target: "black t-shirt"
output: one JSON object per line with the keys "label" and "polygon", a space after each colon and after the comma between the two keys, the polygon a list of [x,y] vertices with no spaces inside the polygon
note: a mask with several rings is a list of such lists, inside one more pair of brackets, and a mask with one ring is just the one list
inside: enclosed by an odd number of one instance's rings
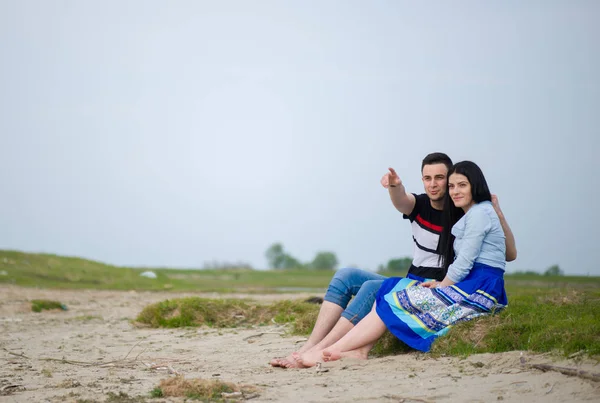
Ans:
{"label": "black t-shirt", "polygon": [[418,195],[414,194],[416,200],[414,208],[410,215],[403,215],[403,218],[410,220],[411,224],[414,247],[413,260],[408,273],[425,278],[430,278],[442,281],[446,273],[443,267],[440,257],[438,244],[442,229],[442,222],[443,212],[432,207],[429,197],[425,194]]}

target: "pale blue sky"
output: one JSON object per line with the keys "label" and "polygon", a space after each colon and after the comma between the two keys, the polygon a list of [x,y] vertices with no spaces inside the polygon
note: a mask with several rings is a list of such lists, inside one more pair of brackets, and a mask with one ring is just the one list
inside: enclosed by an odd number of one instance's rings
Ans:
{"label": "pale blue sky", "polygon": [[420,161],[430,151],[445,151],[456,161],[471,159],[481,166],[516,235],[519,257],[507,270],[543,270],[556,263],[568,273],[600,275],[596,249],[600,241],[598,199],[600,104],[600,1],[411,2],[395,1],[0,1],[0,196],[0,248],[81,256],[119,265],[201,267],[205,261],[246,261],[258,268],[266,268],[265,249],[278,240],[295,257],[308,262],[318,250],[334,250],[342,264],[373,269],[391,258],[411,255],[410,225],[394,209],[379,181],[389,166],[395,167],[410,191],[421,192]]}

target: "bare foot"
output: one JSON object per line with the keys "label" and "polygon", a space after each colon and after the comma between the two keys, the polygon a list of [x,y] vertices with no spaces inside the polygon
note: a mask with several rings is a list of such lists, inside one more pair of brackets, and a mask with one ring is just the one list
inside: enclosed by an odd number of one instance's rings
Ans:
{"label": "bare foot", "polygon": [[278,358],[274,358],[268,363],[273,367],[280,367],[281,365],[281,361],[282,361],[286,358],[282,357],[276,357]]}
{"label": "bare foot", "polygon": [[295,352],[281,361],[281,368],[304,368],[304,366],[298,361],[298,357],[301,353]]}
{"label": "bare foot", "polygon": [[344,352],[329,350],[323,350],[322,355],[323,360],[327,362],[331,361],[335,361],[344,358],[354,358],[364,360],[368,359],[368,355],[363,350],[358,349]]}
{"label": "bare foot", "polygon": [[269,363],[270,365],[274,367],[291,368],[296,366],[294,356],[294,354],[298,354],[299,353],[295,352],[286,357],[281,357],[273,358]]}
{"label": "bare foot", "polygon": [[327,350],[323,350],[322,355],[322,359],[326,362],[339,360],[342,357],[340,352]]}
{"label": "bare foot", "polygon": [[321,361],[321,350],[310,350],[302,354],[295,356],[296,360],[303,366],[301,367],[307,368],[315,366],[317,362]]}

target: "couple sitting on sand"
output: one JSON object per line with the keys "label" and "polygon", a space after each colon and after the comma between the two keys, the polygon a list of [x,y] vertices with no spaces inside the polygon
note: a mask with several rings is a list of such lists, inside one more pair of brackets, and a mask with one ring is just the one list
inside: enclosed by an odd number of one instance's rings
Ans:
{"label": "couple sitting on sand", "polygon": [[386,329],[412,348],[425,352],[429,351],[434,340],[447,332],[453,324],[496,312],[507,306],[503,276],[506,262],[516,259],[515,240],[498,204],[497,198],[491,194],[481,169],[474,162],[464,161],[453,165],[451,159],[444,153],[433,153],[426,156],[422,163],[422,177],[425,193],[419,195],[407,193],[399,177],[391,167],[380,182],[389,192],[393,205],[411,222],[414,245],[413,261],[406,278],[389,278],[367,271],[349,268],[337,271],[330,283],[312,333],[304,346],[287,357],[270,360],[273,367],[298,368],[310,367],[321,361],[331,361],[346,357],[366,359],[370,350]]}

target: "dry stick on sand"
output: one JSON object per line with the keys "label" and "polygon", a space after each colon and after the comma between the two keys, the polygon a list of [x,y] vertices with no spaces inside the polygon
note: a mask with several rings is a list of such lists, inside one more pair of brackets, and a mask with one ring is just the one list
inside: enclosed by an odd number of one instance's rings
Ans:
{"label": "dry stick on sand", "polygon": [[282,335],[285,333],[283,332],[260,332],[262,333],[255,334],[244,338],[243,341],[246,341],[250,339],[260,337],[266,334],[275,334]]}
{"label": "dry stick on sand", "polygon": [[[146,351],[145,349],[138,353],[133,360],[126,360],[136,346],[142,342],[140,341],[132,347],[123,359],[104,362],[88,362],[69,360],[66,359],[48,358],[43,357],[38,360],[58,362],[75,365],[86,366],[94,366],[103,367],[116,366],[118,365],[122,367],[135,365],[137,363],[138,357]],[[160,364],[152,363],[153,364],[143,363],[149,370],[156,370],[167,369],[171,374],[180,375],[180,372],[174,369],[170,363],[165,364],[163,363]],[[22,353],[19,354],[12,352],[4,348],[1,348],[11,355],[23,358],[32,359]],[[178,360],[170,360],[174,362]]]}
{"label": "dry stick on sand", "polygon": [[[63,358],[62,359],[42,357],[37,359],[44,361],[48,361],[59,362],[73,365],[88,366],[99,366],[97,367],[113,366],[117,364],[125,364],[128,357],[135,347],[139,345],[142,341],[138,341],[129,351],[123,359],[109,361],[107,362],[90,362],[70,360]],[[28,359],[32,359],[22,353],[18,354],[10,351],[5,348],[1,348],[9,354],[15,356]],[[137,355],[134,360],[130,361],[128,364],[130,365],[136,361],[139,356],[145,351],[145,349]]]}
{"label": "dry stick on sand", "polygon": [[396,400],[399,402],[409,402],[413,401],[425,403],[432,403],[432,401],[430,400],[414,397],[402,397],[402,396],[386,394],[386,395],[382,396],[387,399],[391,399]]}
{"label": "dry stick on sand", "polygon": [[6,385],[0,388],[0,396],[1,396],[5,394],[9,394],[13,392],[14,391],[18,390],[24,386],[20,384],[8,384],[10,385]]}
{"label": "dry stick on sand", "polygon": [[525,357],[520,357],[521,364],[529,368],[533,368],[541,370],[545,372],[548,371],[554,371],[559,372],[563,374],[571,376],[575,376],[597,382],[600,382],[600,374],[574,368],[561,367],[544,364],[527,364]]}

